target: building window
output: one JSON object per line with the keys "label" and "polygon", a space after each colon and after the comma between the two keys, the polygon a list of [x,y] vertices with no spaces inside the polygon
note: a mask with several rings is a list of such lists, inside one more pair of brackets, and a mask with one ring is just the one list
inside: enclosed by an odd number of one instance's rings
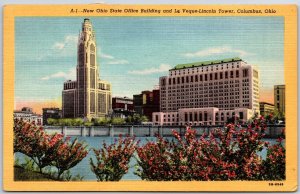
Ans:
{"label": "building window", "polygon": [[239,112],[239,117],[240,119],[244,119],[243,114],[243,112]]}
{"label": "building window", "polygon": [[180,84],[180,77],[177,78],[177,83]]}
{"label": "building window", "polygon": [[205,112],[204,115],[204,121],[207,121],[207,112]]}
{"label": "building window", "polygon": [[202,121],[202,113],[200,111],[199,116],[199,121]]}
{"label": "building window", "polygon": [[210,80],[214,79],[213,78],[212,72],[210,75]]}
{"label": "building window", "polygon": [[182,77],[182,85],[184,82],[184,77]]}
{"label": "building window", "polygon": [[189,121],[192,121],[193,120],[192,115],[192,113],[190,113],[189,116]]}
{"label": "building window", "polygon": [[194,115],[194,121],[198,121],[198,118],[197,111]]}
{"label": "building window", "polygon": [[243,72],[243,77],[248,77],[248,69],[244,69]]}
{"label": "building window", "polygon": [[200,81],[203,81],[203,78],[201,74],[200,77]]}
{"label": "building window", "polygon": [[223,72],[220,72],[220,79],[223,79]]}
{"label": "building window", "polygon": [[239,78],[239,72],[240,71],[236,70],[236,77]]}
{"label": "building window", "polygon": [[198,82],[198,77],[199,76],[195,75],[195,82]]}
{"label": "building window", "polygon": [[186,79],[186,83],[189,83],[189,77],[187,75]]}
{"label": "building window", "polygon": [[184,119],[185,122],[188,121],[188,116],[186,112],[185,115],[185,121]]}
{"label": "building window", "polygon": [[193,76],[191,76],[191,82],[193,82]]}
{"label": "building window", "polygon": [[205,81],[207,81],[207,74],[205,74]]}
{"label": "building window", "polygon": [[218,78],[218,73],[215,73],[215,80],[219,79]]}
{"label": "building window", "polygon": [[229,78],[228,77],[228,72],[226,70],[225,75],[225,79]]}
{"label": "building window", "polygon": [[230,78],[233,78],[234,77],[233,72],[234,71],[230,71]]}
{"label": "building window", "polygon": [[176,84],[176,81],[174,77],[173,80],[173,84]]}

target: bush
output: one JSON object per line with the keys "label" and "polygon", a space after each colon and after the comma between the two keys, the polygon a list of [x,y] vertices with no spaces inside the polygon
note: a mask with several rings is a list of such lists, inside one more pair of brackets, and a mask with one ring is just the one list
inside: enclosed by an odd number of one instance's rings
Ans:
{"label": "bush", "polygon": [[138,157],[136,158],[138,163],[136,172],[134,173],[137,175],[143,180],[154,180],[158,181],[167,180],[181,180],[176,177],[177,173],[173,171],[175,167],[174,162],[172,159],[173,157],[172,149],[172,145],[166,140],[161,137],[157,137],[157,142],[148,142],[143,146],[137,148]]}
{"label": "bush", "polygon": [[123,138],[120,136],[117,142],[107,146],[105,142],[103,144],[103,148],[99,149],[100,150],[94,149],[93,150],[96,156],[96,160],[95,164],[93,160],[94,159],[90,158],[90,163],[92,172],[96,175],[98,181],[118,181],[128,172],[130,159],[135,151],[137,143],[134,138],[130,137]]}
{"label": "bush", "polygon": [[55,166],[58,170],[57,175],[58,173],[57,179],[61,179],[61,175],[64,171],[68,170],[78,164],[87,154],[86,146],[79,142],[76,139],[70,142],[70,138],[63,138],[63,134],[56,134],[50,135],[45,132],[42,127],[38,126],[33,123],[28,123],[21,120],[16,119],[14,123],[14,152],[19,152],[24,154],[31,158],[34,163],[38,166],[40,172],[42,172],[42,169],[47,166]]}
{"label": "bush", "polygon": [[84,158],[85,158],[88,153],[86,149],[87,145],[85,145],[81,143],[76,139],[72,141],[68,138],[63,141],[59,141],[59,142],[55,147],[53,150],[53,156],[51,157],[53,160],[53,166],[55,166],[58,170],[57,180],[58,179],[60,179],[61,175],[66,171],[75,166]]}
{"label": "bush", "polygon": [[279,138],[277,141],[278,143],[274,145],[268,147],[267,156],[263,163],[264,177],[265,180],[285,180],[286,176],[285,175],[286,166],[285,155],[285,149],[282,144],[282,138]]}
{"label": "bush", "polygon": [[273,158],[274,162],[270,165],[271,159],[264,162],[258,154],[266,145],[262,140],[266,126],[265,119],[262,117],[256,119],[245,129],[240,129],[239,125],[229,124],[223,129],[218,129],[212,130],[208,137],[202,136],[196,139],[196,131],[188,128],[187,129],[184,137],[182,137],[175,131],[172,132],[176,140],[168,141],[158,136],[156,142],[149,142],[143,146],[137,148],[138,160],[138,168],[135,173],[144,180],[159,180],[163,181],[178,180],[262,180],[267,179],[266,174],[271,173],[272,169],[276,169],[279,177],[276,177],[277,181],[284,173],[282,166],[285,166],[285,156],[283,147],[270,147],[268,154],[268,158]]}
{"label": "bush", "polygon": [[56,134],[50,135],[46,134],[42,127],[38,126],[33,123],[27,123],[21,120],[15,120],[14,127],[14,152],[19,152],[24,154],[31,158],[34,162],[39,168],[40,173],[44,167],[52,164],[52,158],[57,156],[53,156],[53,149],[55,145],[62,141],[63,137],[61,134]]}

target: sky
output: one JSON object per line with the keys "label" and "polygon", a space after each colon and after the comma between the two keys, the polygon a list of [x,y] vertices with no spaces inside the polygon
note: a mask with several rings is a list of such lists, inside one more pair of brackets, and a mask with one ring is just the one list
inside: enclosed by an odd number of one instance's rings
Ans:
{"label": "sky", "polygon": [[[90,17],[96,35],[97,47],[97,59],[99,67],[100,79],[109,81],[112,85],[112,96],[126,96],[132,98],[132,94],[138,94],[144,90],[152,90],[158,83],[160,76],[168,75],[168,70],[178,64],[235,57],[239,57],[248,63],[257,67],[260,72],[260,101],[273,102],[273,85],[284,84],[283,62],[284,30],[284,17]],[[15,109],[19,109],[24,106],[32,106],[35,112],[41,113],[41,107],[61,107],[61,95],[64,81],[69,79],[76,80],[77,46],[77,39],[84,17],[18,17],[15,21]]]}

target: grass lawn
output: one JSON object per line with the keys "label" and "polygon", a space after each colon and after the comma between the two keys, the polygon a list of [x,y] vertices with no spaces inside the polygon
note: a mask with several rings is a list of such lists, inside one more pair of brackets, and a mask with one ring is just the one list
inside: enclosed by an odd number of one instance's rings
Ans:
{"label": "grass lawn", "polygon": [[54,180],[50,178],[46,175],[38,172],[34,172],[29,170],[27,170],[21,167],[15,166],[14,167],[14,180],[17,181],[54,181]]}

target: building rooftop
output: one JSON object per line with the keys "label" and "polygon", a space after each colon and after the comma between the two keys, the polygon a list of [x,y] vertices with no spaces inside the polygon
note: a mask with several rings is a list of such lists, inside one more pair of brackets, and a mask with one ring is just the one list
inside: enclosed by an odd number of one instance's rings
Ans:
{"label": "building rooftop", "polygon": [[176,70],[180,69],[191,68],[201,66],[205,66],[218,64],[231,62],[242,61],[242,59],[238,57],[234,57],[236,58],[229,58],[218,60],[205,61],[192,63],[184,64],[180,64],[176,65],[173,69],[170,70]]}
{"label": "building rooftop", "polygon": [[261,105],[265,104],[269,105],[274,106],[274,104],[266,102],[259,102],[259,104],[263,104]]}

